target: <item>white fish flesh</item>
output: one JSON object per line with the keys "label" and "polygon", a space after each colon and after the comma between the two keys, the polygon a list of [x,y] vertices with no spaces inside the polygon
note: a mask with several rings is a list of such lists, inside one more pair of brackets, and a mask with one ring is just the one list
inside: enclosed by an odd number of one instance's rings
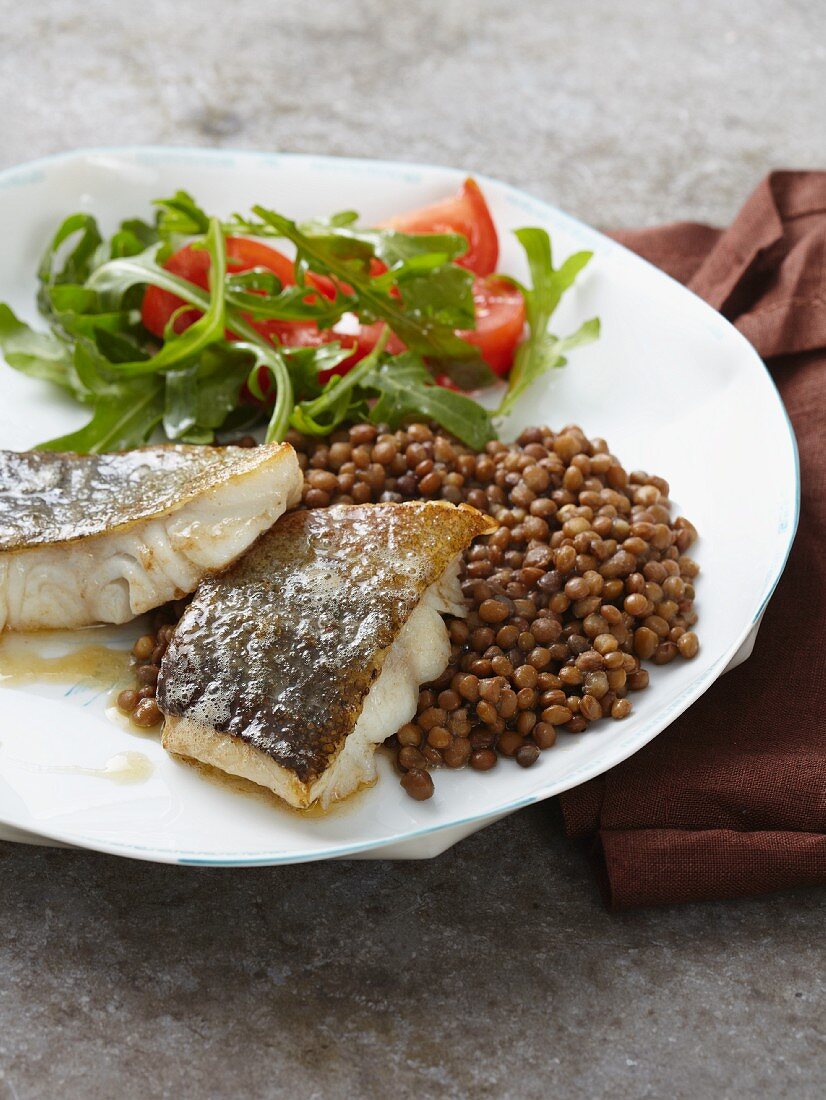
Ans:
{"label": "white fish flesh", "polygon": [[253,448],[185,446],[147,447],[121,453],[86,455],[39,452],[0,452],[0,629],[23,630],[75,628],[96,623],[122,623],[150,609],[194,591],[201,579],[232,564],[285,510],[299,502],[303,478],[293,449],[283,443]]}

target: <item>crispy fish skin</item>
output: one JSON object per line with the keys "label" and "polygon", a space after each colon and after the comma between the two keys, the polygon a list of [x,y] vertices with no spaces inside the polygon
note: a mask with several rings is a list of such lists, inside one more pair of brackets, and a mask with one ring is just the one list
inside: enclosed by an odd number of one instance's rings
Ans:
{"label": "crispy fish skin", "polygon": [[53,546],[114,532],[179,509],[193,499],[247,473],[251,473],[278,456],[288,462],[293,448],[277,443],[255,448],[174,445],[150,446],[123,452],[87,455],[73,453],[0,451],[0,552],[27,550],[37,546]]}
{"label": "crispy fish skin", "polygon": [[402,628],[386,655],[379,675],[372,683],[357,721],[331,765],[315,780],[303,783],[294,772],[254,745],[185,717],[166,717],[162,744],[170,752],[206,763],[227,773],[243,777],[269,789],[295,807],[304,809],[317,801],[324,808],[371,783],[377,777],[374,756],[377,746],[415,714],[421,684],[437,677],[446,667],[450,653],[449,637],[441,613],[465,614],[457,579],[454,575],[446,584],[447,575],[429,588]]}
{"label": "crispy fish skin", "polygon": [[228,566],[289,507],[300,500],[302,477],[293,448],[282,443],[257,448],[162,446],[104,455],[0,452],[0,629],[72,628],[100,622],[124,622],[142,612],[193,591],[205,574]]}
{"label": "crispy fish skin", "polygon": [[[177,627],[163,661],[158,689],[159,705],[167,717],[164,734],[165,747],[263,782],[296,806],[308,805],[315,797],[367,708],[365,703],[395,642],[404,641],[416,684],[441,673],[449,654],[446,631],[434,609],[462,613],[455,569],[457,558],[474,538],[495,528],[490,519],[474,509],[438,502],[413,502],[404,504],[350,505],[292,513],[282,518],[231,571],[204,582]],[[418,652],[413,638],[401,638],[407,623],[429,610],[440,631]],[[385,736],[411,717],[407,710]],[[263,767],[264,759],[277,766],[277,773]]]}

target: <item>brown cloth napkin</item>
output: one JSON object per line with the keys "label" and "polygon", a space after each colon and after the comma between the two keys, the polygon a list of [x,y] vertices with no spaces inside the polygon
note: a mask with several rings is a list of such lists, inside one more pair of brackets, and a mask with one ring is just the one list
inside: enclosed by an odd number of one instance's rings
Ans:
{"label": "brown cloth napkin", "polygon": [[[826,172],[774,172],[759,185],[727,231],[689,222],[615,234],[617,239],[687,285],[731,320],[767,361],[797,434],[802,472],[802,510],[799,530],[786,571],[766,612],[752,657],[722,677],[692,708],[640,752],[606,774],[561,796],[567,835],[591,839],[609,904],[613,909],[753,894],[805,884],[826,883]],[[756,424],[754,446],[761,446]]]}

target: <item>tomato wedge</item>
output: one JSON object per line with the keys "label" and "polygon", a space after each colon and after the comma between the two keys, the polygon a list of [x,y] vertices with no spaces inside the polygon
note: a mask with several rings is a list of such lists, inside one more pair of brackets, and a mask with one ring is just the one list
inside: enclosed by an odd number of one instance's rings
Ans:
{"label": "tomato wedge", "polygon": [[477,278],[474,282],[473,294],[476,318],[476,329],[458,333],[462,338],[478,347],[482,357],[496,374],[502,377],[507,375],[511,368],[515,352],[523,331],[526,319],[525,304],[522,293],[506,279],[494,276],[483,279]]}
{"label": "tomato wedge", "polygon": [[396,216],[384,222],[381,226],[412,234],[460,233],[468,239],[468,251],[454,261],[481,276],[490,275],[495,271],[498,259],[499,249],[496,229],[485,198],[475,180],[467,178],[458,193],[449,199]]}
{"label": "tomato wedge", "polygon": [[[294,267],[292,261],[276,250],[257,241],[238,237],[228,237],[226,241],[227,265],[229,273],[239,273],[258,267],[265,268],[277,276],[284,285],[295,284]],[[175,294],[150,285],[145,292],[142,304],[142,324],[155,335],[162,338],[171,315],[186,303]],[[170,272],[205,290],[209,287],[210,257],[205,249],[186,245],[169,257],[163,266]],[[200,316],[200,311],[191,308],[175,319],[174,328],[177,333],[184,331]]]}

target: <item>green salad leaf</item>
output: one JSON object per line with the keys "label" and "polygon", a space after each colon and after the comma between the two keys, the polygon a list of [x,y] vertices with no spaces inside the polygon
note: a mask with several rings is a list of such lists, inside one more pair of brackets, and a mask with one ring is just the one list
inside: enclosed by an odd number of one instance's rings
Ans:
{"label": "green salad leaf", "polygon": [[486,409],[471,398],[436,384],[420,356],[411,351],[386,361],[372,371],[365,381],[366,387],[379,391],[379,399],[371,409],[370,418],[374,423],[387,423],[392,430],[407,420],[423,416],[434,421],[475,450],[482,450],[485,444],[496,437],[490,416]]}
{"label": "green salad leaf", "polygon": [[593,256],[591,252],[583,251],[569,256],[558,269],[553,266],[551,242],[548,233],[540,228],[524,228],[514,232],[525,252],[531,274],[531,288],[519,285],[525,299],[529,336],[518,348],[509,377],[508,388],[497,411],[497,415],[504,416],[510,413],[517,399],[544,374],[567,365],[565,353],[575,347],[598,339],[601,322],[596,318],[586,321],[574,334],[560,339],[548,331],[548,324],[564,293],[572,287],[577,276]]}
{"label": "green salad leaf", "polygon": [[[171,322],[167,327],[163,346],[154,356],[116,364],[118,371],[125,375],[151,374],[189,365],[197,356],[214,342],[223,338],[226,320],[225,294],[226,262],[226,251],[225,240],[217,219],[211,219],[207,234],[205,247],[210,257],[210,291],[203,314],[179,335]],[[111,269],[117,265],[127,266],[130,261],[113,261],[101,269],[100,279],[107,266]],[[137,262],[138,256],[130,262]]]}
{"label": "green salad leaf", "polygon": [[308,292],[307,285],[283,287],[273,273],[256,269],[251,271],[228,275],[226,282],[226,299],[228,304],[244,311],[249,315],[259,320],[270,319],[289,321],[313,321],[321,328],[329,328],[339,321],[343,314],[356,305],[356,300],[351,296],[338,294],[331,300],[316,291]]}
{"label": "green salad leaf", "polygon": [[49,382],[79,397],[85,392],[74,371],[71,352],[64,343],[51,333],[43,333],[36,331],[17,317],[8,305],[0,303],[0,345],[8,365],[30,377]]}
{"label": "green salad leaf", "polygon": [[157,229],[160,236],[164,238],[175,236],[195,236],[204,235],[209,232],[210,220],[208,216],[198,205],[190,194],[183,190],[178,190],[172,197],[155,200],[154,204],[158,209]]}
{"label": "green salad leaf", "polygon": [[152,225],[138,218],[125,220],[109,241],[109,256],[111,259],[139,254],[160,241],[160,234],[156,225]]}
{"label": "green salad leaf", "polygon": [[461,390],[467,392],[483,390],[496,385],[501,381],[481,356],[477,354],[474,358],[457,360],[443,359],[429,359],[427,366],[434,377],[445,376]]}
{"label": "green salad leaf", "polygon": [[318,397],[324,389],[325,383],[320,376],[333,370],[350,357],[351,353],[350,348],[343,348],[339,342],[332,342],[319,347],[291,348],[282,348],[281,352],[289,371],[296,399],[299,402]]}
{"label": "green salad leaf", "polygon": [[161,379],[152,379],[149,385],[123,387],[113,394],[102,395],[98,397],[92,419],[82,428],[77,431],[40,444],[38,449],[56,451],[73,451],[83,453],[99,453],[136,447],[146,442],[161,421],[163,414],[163,388]]}
{"label": "green salad leaf", "polygon": [[[45,251],[38,269],[38,277],[41,284],[46,287],[64,283],[83,283],[95,268],[94,259],[103,242],[96,220],[90,214],[78,213],[66,218],[61,224]],[[67,246],[67,242],[72,242],[72,247]]]}
{"label": "green salad leaf", "polygon": [[[39,263],[37,306],[48,329],[37,331],[0,303],[0,345],[8,365],[32,378],[52,384],[90,410],[90,419],[81,429],[41,445],[45,448],[97,452],[141,445],[160,429],[167,439],[199,444],[260,425],[267,440],[282,440],[290,427],[321,437],[363,418],[395,428],[413,419],[431,419],[476,450],[497,435],[492,415],[467,393],[494,387],[500,381],[465,334],[475,330],[478,277],[457,262],[467,251],[467,238],[455,233],[409,234],[390,229],[361,227],[352,210],[299,224],[261,205],[225,221],[210,216],[187,191],[156,200],[154,219],[126,218],[107,240],[90,213],[73,213],[59,224]],[[525,300],[529,334],[519,348],[497,416],[508,414],[519,396],[548,371],[564,365],[569,350],[597,337],[599,321],[587,321],[573,334],[560,338],[547,331],[552,313],[591,255],[579,252],[554,269],[549,236],[538,228],[517,231],[530,268],[531,286],[519,288]],[[245,271],[240,260],[228,260],[227,237],[237,235],[284,242],[296,255],[287,282],[262,265]],[[166,269],[166,260],[182,246],[207,253],[208,290]],[[144,328],[141,309],[150,286],[166,294],[162,314],[163,334]],[[437,384],[446,378],[462,392]],[[345,334],[358,331],[358,346]]]}
{"label": "green salad leaf", "polygon": [[[220,341],[204,351],[195,365],[195,398],[188,415],[191,422],[185,430],[190,431],[196,428],[214,433],[221,428],[227,418],[239,405],[241,391],[253,367],[252,356],[245,347],[226,341]],[[166,374],[167,400],[169,404],[169,388],[183,372],[173,371]]]}

